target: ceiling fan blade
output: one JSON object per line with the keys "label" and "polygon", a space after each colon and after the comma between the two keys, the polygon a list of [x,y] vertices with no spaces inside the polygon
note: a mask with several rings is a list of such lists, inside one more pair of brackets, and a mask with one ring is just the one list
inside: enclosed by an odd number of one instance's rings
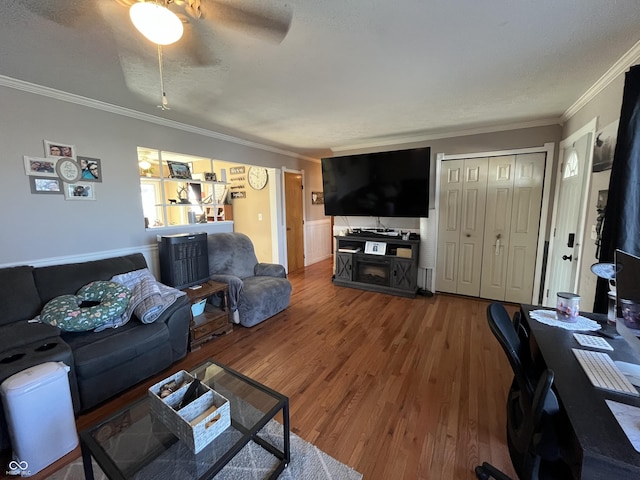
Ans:
{"label": "ceiling fan blade", "polygon": [[163,47],[167,57],[189,66],[213,66],[220,63],[214,54],[212,46],[215,44],[214,36],[208,27],[197,20],[192,20],[185,26],[182,38],[178,42]]}
{"label": "ceiling fan blade", "polygon": [[72,27],[80,25],[95,17],[96,11],[95,1],[88,0],[84,1],[52,0],[43,1],[41,0],[20,0],[20,3],[27,9],[35,14],[65,27]]}
{"label": "ceiling fan blade", "polygon": [[276,7],[272,4],[266,7],[240,5],[236,2],[221,0],[201,0],[200,9],[204,18],[209,21],[242,31],[250,35],[256,35],[277,43],[281,43],[288,33],[292,19],[292,9],[287,5]]}

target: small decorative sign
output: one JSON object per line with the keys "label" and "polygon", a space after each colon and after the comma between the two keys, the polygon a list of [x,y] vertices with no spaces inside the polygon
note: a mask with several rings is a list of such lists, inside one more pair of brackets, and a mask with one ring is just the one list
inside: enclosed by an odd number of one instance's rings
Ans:
{"label": "small decorative sign", "polygon": [[245,167],[243,166],[239,166],[241,167],[230,167],[230,173],[231,175],[238,174],[244,174],[245,172]]}
{"label": "small decorative sign", "polygon": [[246,198],[246,191],[231,191],[230,194],[232,199],[241,198]]}

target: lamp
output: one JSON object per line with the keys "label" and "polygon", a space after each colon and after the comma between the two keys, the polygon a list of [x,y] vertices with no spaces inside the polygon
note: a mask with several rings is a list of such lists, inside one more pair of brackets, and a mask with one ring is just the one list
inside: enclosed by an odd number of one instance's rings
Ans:
{"label": "lamp", "polygon": [[129,12],[131,20],[135,27],[150,41],[159,45],[168,45],[176,42],[182,37],[183,31],[183,26],[181,21],[175,14],[165,7],[157,3],[151,2],[139,2],[132,5]]}
{"label": "lamp", "polygon": [[151,164],[148,160],[144,159],[138,162],[139,167],[146,176],[150,177],[152,172]]}

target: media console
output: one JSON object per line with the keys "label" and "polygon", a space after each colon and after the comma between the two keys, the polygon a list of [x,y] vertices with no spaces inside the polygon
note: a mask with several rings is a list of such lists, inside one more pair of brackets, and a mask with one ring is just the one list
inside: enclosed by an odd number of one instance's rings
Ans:
{"label": "media console", "polygon": [[397,236],[386,236],[375,234],[370,236],[360,233],[356,235],[335,235],[336,243],[334,285],[349,287],[408,297],[415,297],[418,290],[417,281],[418,269],[419,239],[409,239],[405,240]]}

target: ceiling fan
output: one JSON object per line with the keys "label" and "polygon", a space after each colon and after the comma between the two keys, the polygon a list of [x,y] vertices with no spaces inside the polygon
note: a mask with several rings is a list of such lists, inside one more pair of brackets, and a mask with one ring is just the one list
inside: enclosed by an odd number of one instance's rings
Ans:
{"label": "ceiling fan", "polygon": [[205,66],[215,63],[215,59],[211,52],[207,41],[219,26],[230,28],[255,37],[275,43],[281,43],[288,33],[292,19],[292,9],[280,0],[266,2],[262,0],[95,0],[86,1],[60,0],[19,0],[27,9],[42,17],[66,27],[76,27],[97,16],[101,17],[115,30],[124,33],[127,29],[135,31],[129,17],[130,8],[139,3],[157,4],[167,9],[180,19],[184,28],[184,35],[178,44],[184,59],[195,66]]}
{"label": "ceiling fan", "polygon": [[[291,7],[280,0],[90,0],[79,1],[73,0],[19,0],[25,7],[34,13],[48,20],[69,28],[86,28],[87,24],[95,23],[97,17],[104,19],[118,39],[131,39],[126,43],[129,50],[135,42],[139,44],[138,51],[142,55],[142,48],[146,49],[143,42],[135,41],[143,38],[139,27],[130,15],[131,11],[143,5],[170,13],[182,28],[183,34],[178,35],[167,50],[169,54],[183,66],[202,67],[212,66],[218,63],[214,50],[215,31],[220,27],[225,27],[274,43],[281,43],[288,33],[292,19]],[[161,104],[157,106],[164,110],[168,109],[168,104],[164,90],[163,71],[163,46],[156,40],[151,40],[157,44],[158,63],[160,74]],[[142,12],[143,18],[149,14]]]}

